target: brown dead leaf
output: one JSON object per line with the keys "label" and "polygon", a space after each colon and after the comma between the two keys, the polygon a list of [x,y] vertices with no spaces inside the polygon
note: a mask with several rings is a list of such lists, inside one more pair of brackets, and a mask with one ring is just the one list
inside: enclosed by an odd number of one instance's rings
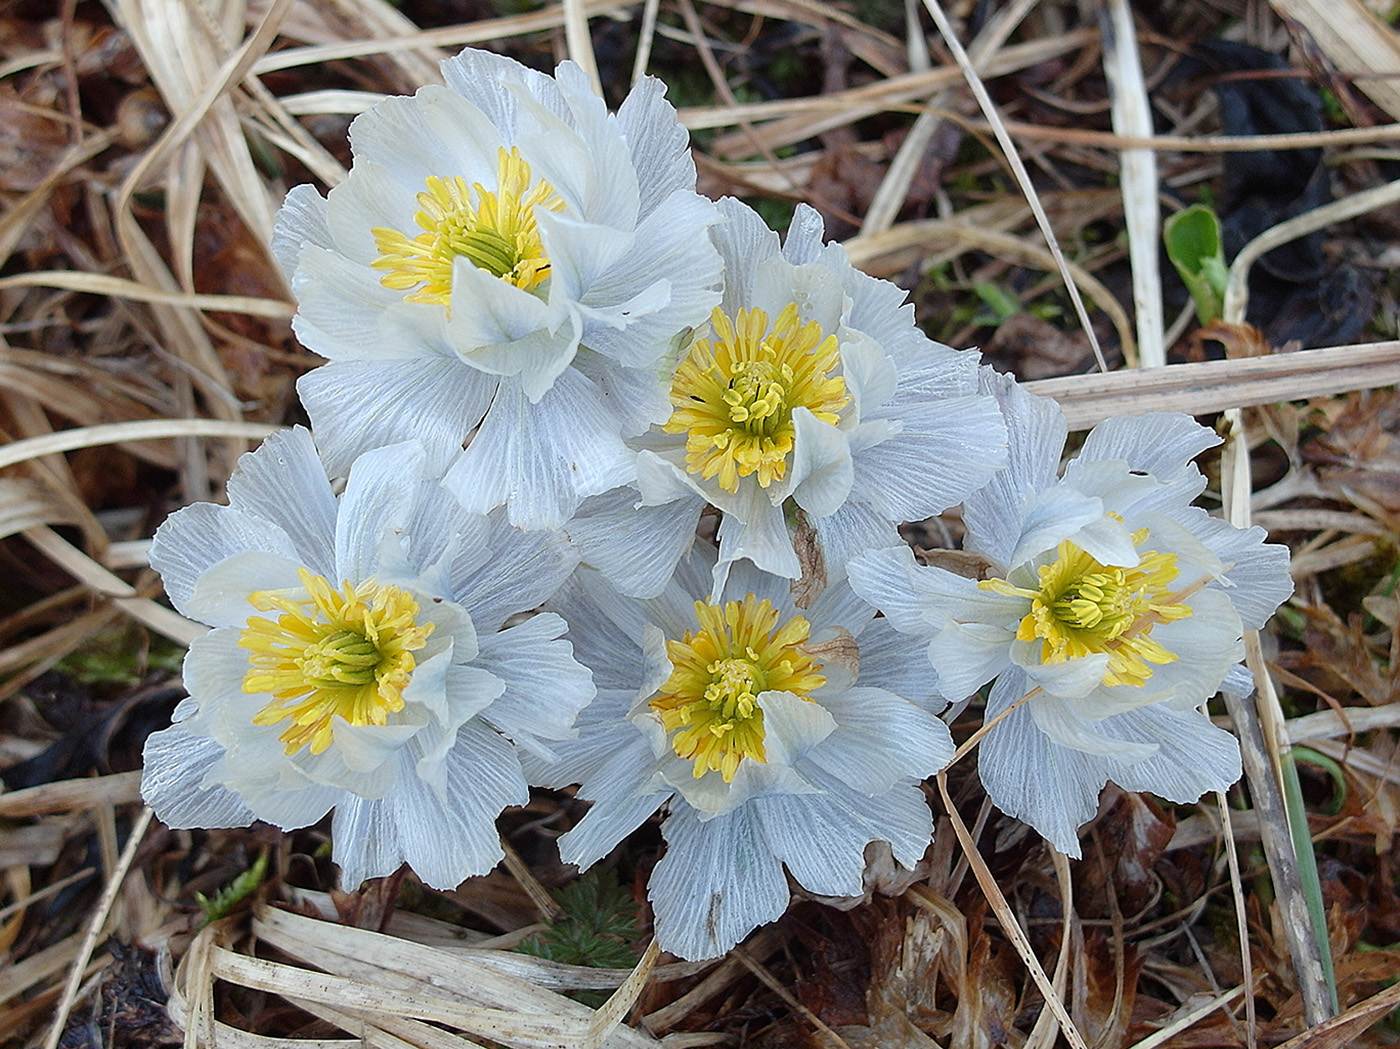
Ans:
{"label": "brown dead leaf", "polygon": [[957,1003],[949,1049],[992,1049],[997,1046],[1018,1046],[1024,1042],[1024,1034],[1015,1028],[1018,998],[1014,976],[1019,964],[1010,948],[993,941],[986,933],[979,916],[969,926],[969,938],[972,945],[968,962],[969,977],[963,997]]}
{"label": "brown dead leaf", "polygon": [[1352,394],[1345,398],[1345,408],[1325,422],[1326,432],[1304,443],[1301,450],[1305,461],[1315,464],[1317,476],[1324,486],[1349,503],[1360,499],[1390,514],[1400,516],[1400,392],[1390,388]]}
{"label": "brown dead leaf", "polygon": [[1143,962],[1133,945],[1122,945],[1121,952],[1111,943],[1108,935],[1096,930],[1085,937],[1079,961],[1082,968],[1082,982],[1077,982],[1074,1016],[1077,1025],[1090,1045],[1113,1046],[1126,1044],[1125,1035],[1134,1011],[1138,979]]}
{"label": "brown dead leaf", "polygon": [[1076,373],[1090,354],[1088,340],[1079,332],[1067,332],[1025,310],[1013,314],[997,326],[984,348],[985,355],[996,362],[1003,363],[1023,381],[1028,381]]}
{"label": "brown dead leaf", "polygon": [[1309,671],[1307,676],[1326,693],[1345,699],[1348,688],[1375,707],[1400,701],[1400,683],[1394,674],[1379,667],[1365,637],[1360,616],[1352,616],[1344,621],[1329,606],[1300,606],[1305,622],[1303,651],[1289,654],[1283,662],[1291,668]]}
{"label": "brown dead leaf", "polygon": [[1186,355],[1187,361],[1200,361],[1219,359],[1219,355],[1207,352],[1206,343],[1214,343],[1222,347],[1225,359],[1237,359],[1266,356],[1274,352],[1273,348],[1260,330],[1248,324],[1230,324],[1217,319],[1193,331],[1189,337]]}
{"label": "brown dead leaf", "polygon": [[0,189],[16,192],[27,192],[38,187],[55,168],[71,143],[68,130],[59,113],[47,111],[20,97],[7,85],[0,85]]}
{"label": "brown dead leaf", "polygon": [[1110,783],[1092,830],[1097,847],[1087,852],[1086,861],[1079,864],[1075,873],[1076,910],[1084,917],[1109,917],[1106,901],[1111,893],[1116,896],[1121,913],[1126,917],[1135,915],[1149,904],[1159,891],[1159,880],[1155,872],[1175,829],[1175,818],[1145,795],[1123,791]]}

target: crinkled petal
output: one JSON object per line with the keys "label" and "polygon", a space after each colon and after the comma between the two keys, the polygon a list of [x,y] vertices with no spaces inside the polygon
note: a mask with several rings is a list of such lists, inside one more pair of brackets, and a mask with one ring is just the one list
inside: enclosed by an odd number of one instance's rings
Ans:
{"label": "crinkled petal", "polygon": [[331,477],[344,477],[355,458],[365,450],[417,438],[432,455],[430,467],[435,473],[447,467],[439,455],[456,454],[470,430],[480,421],[495,392],[498,380],[467,367],[455,358],[438,357],[389,362],[335,361],[307,373],[297,382],[299,394],[311,418],[318,448]]}
{"label": "crinkled petal", "polygon": [[187,613],[193,618],[216,627],[242,627],[257,611],[248,598],[254,591],[300,588],[299,561],[255,550],[237,554],[211,567],[199,577],[185,606]]}
{"label": "crinkled petal", "polygon": [[594,384],[573,370],[564,372],[538,404],[529,402],[518,380],[503,378],[494,401],[473,441],[443,481],[467,508],[483,512],[506,502],[512,524],[527,528],[549,528],[562,526],[585,496],[599,494],[634,480],[634,456],[624,446],[619,435],[620,426]]}
{"label": "crinkled petal", "polygon": [[955,750],[946,724],[912,702],[878,688],[856,687],[834,696],[819,694],[817,698],[836,720],[836,729],[808,754],[808,759],[862,794],[874,796],[887,792],[900,782],[918,781],[935,774],[950,761]]}
{"label": "crinkled petal", "polygon": [[[1098,795],[1108,777],[1101,760],[1083,752],[1059,746],[1038,727],[1025,703],[995,725],[978,746],[978,772],[989,797],[1000,810],[1030,825],[1061,853],[1077,858],[1081,855],[1076,829],[1096,814]],[[991,691],[986,712],[988,722],[1028,691],[1025,675],[1014,671],[1001,675]]]}
{"label": "crinkled petal", "polygon": [[257,451],[240,457],[237,468],[227,482],[229,505],[277,524],[292,541],[303,564],[313,573],[326,575],[334,572],[333,540],[337,509],[336,500],[309,431],[302,427],[270,435]]}
{"label": "crinkled petal", "polygon": [[932,814],[920,790],[910,783],[873,797],[835,785],[829,792],[818,795],[764,797],[752,803],[770,847],[800,885],[810,892],[832,896],[853,896],[862,894],[866,844],[875,841],[890,841],[897,856],[911,866],[916,863],[933,839]]}
{"label": "crinkled petal", "polygon": [[176,829],[250,826],[256,818],[239,795],[222,785],[205,783],[205,775],[222,760],[225,749],[212,738],[187,731],[183,726],[178,724],[148,737],[143,754],[142,796],[165,824]]}
{"label": "crinkled petal", "polygon": [[583,562],[603,573],[621,593],[633,597],[652,597],[660,593],[674,572],[676,564],[694,540],[696,524],[705,501],[692,495],[682,505],[639,506],[640,492],[627,486],[584,501],[575,517],[565,525],[565,530]]}
{"label": "crinkled petal", "polygon": [[506,682],[503,694],[488,709],[483,717],[519,746],[540,751],[548,750],[539,741],[569,738],[576,717],[595,695],[591,673],[574,659],[570,642],[560,639],[568,625],[558,615],[542,613],[499,633],[482,635],[475,664]]}
{"label": "crinkled petal", "polygon": [[903,424],[902,431],[858,455],[856,494],[892,521],[920,520],[935,515],[983,486],[1006,461],[1005,431],[995,402],[984,396],[964,396],[903,409],[898,417]]}
{"label": "crinkled petal", "polygon": [[1014,379],[983,368],[980,372],[981,389],[997,398],[1008,433],[1008,466],[994,475],[985,487],[965,500],[964,515],[967,531],[966,548],[983,553],[1002,565],[1013,564],[1012,554],[1021,539],[1021,511],[1030,496],[1054,483],[1068,428],[1063,413],[1053,400],[1032,395],[1017,385]]}
{"label": "crinkled petal", "polygon": [[1097,425],[1089,434],[1075,461],[1084,463],[1102,460],[1121,460],[1168,483],[1187,470],[1190,461],[1203,451],[1220,443],[1220,437],[1185,414],[1171,413],[1149,413],[1141,415],[1113,417]]}
{"label": "crinkled petal", "polygon": [[494,820],[506,806],[526,804],[529,795],[512,746],[495,732],[475,721],[462,726],[446,759],[447,791],[442,796],[411,772],[400,775],[395,790],[375,801],[351,796],[338,805],[332,827],[334,859],[342,867],[342,884],[351,888],[368,878],[387,876],[407,861],[423,881],[436,888],[452,889],[468,877],[487,873],[503,856]]}
{"label": "crinkled petal", "polygon": [[860,685],[890,692],[936,715],[947,706],[948,700],[940,692],[938,678],[927,660],[917,658],[917,642],[894,628],[887,619],[877,619],[869,624],[859,637],[860,663],[858,681]]}
{"label": "crinkled petal", "polygon": [[173,513],[157,530],[150,551],[150,562],[161,574],[166,591],[176,609],[186,615],[193,616],[189,605],[200,577],[212,567],[236,555],[256,551],[288,562],[299,563],[300,555],[291,538],[277,525],[267,519],[242,512],[234,508],[205,503],[197,503]]}
{"label": "crinkled petal", "polygon": [[426,453],[419,441],[409,441],[366,452],[357,458],[351,468],[345,490],[341,498],[335,533],[335,576],[332,585],[344,579],[357,583],[375,577],[380,570],[386,547],[397,546],[402,550],[406,545],[403,538],[413,517],[419,489],[423,481]]}
{"label": "crinkled petal", "polygon": [[652,873],[647,892],[655,915],[656,936],[661,948],[689,961],[721,956],[759,925],[781,917],[790,897],[780,861],[774,856],[751,807],[747,806],[701,823],[687,808],[675,811],[662,827],[668,850]]}
{"label": "crinkled petal", "polygon": [[552,598],[578,563],[578,554],[560,532],[549,530],[527,532],[508,525],[501,512],[491,514],[488,558],[472,565],[470,571],[453,571],[453,587],[482,633],[496,631],[510,615],[534,609]]}

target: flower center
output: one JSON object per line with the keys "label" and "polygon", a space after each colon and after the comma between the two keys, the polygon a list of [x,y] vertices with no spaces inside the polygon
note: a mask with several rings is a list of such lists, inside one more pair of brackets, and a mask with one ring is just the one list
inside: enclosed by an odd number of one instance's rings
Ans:
{"label": "flower center", "polygon": [[711,315],[712,336],[696,340],[673,378],[671,397],[674,413],[663,429],[668,433],[686,433],[686,470],[707,480],[718,476],[720,486],[731,493],[737,491],[739,478],[756,474],[762,488],[783,477],[794,439],[793,409],[807,407],[819,420],[836,425],[839,411],[849,403],[843,378],[833,375],[840,362],[836,336],[825,336],[817,322],[800,323],[796,303],[784,307],[770,329],[767,313],[758,309],[740,310],[734,322],[717,307]]}
{"label": "flower center", "polygon": [[[1144,685],[1153,674],[1149,664],[1164,665],[1179,658],[1150,636],[1155,624],[1188,618],[1193,610],[1168,588],[1179,574],[1175,555],[1142,550],[1140,563],[1132,568],[1106,567],[1074,544],[1064,540],[1058,545],[1056,561],[1038,568],[1039,589],[1019,588],[1000,578],[978,583],[983,589],[1031,598],[1031,610],[1020,622],[1016,638],[1023,641],[1043,640],[1041,663],[1058,663],[1096,653],[1108,653],[1110,662],[1103,678],[1103,685]],[[1132,533],[1134,545],[1140,547],[1148,540],[1149,530],[1145,528]]]}
{"label": "flower center", "polygon": [[531,181],[531,169],[515,147],[499,149],[497,191],[491,193],[479,183],[469,185],[461,176],[426,178],[427,191],[418,194],[415,222],[424,231],[411,239],[400,231],[377,226],[372,231],[380,256],[371,265],[384,273],[380,282],[390,289],[412,292],[404,300],[449,307],[454,261],[459,256],[515,286],[531,292],[549,277],[550,263],[542,244],[535,218],[535,208],[558,212],[566,205],[546,180]]}
{"label": "flower center", "polygon": [[731,782],[743,758],[765,762],[763,712],[758,698],[764,691],[785,691],[804,699],[825,683],[820,664],[800,649],[811,633],[808,620],[798,615],[779,626],[779,613],[767,600],[757,601],[751,593],[742,602],[732,601],[720,606],[697,601],[694,607],[700,630],[665,644],[674,671],[649,704],[660,716],[667,732],[676,732],[670,743],[677,756],[694,762],[694,778],[700,778],[708,771],[719,771],[726,782]]}
{"label": "flower center", "polygon": [[334,590],[325,577],[297,570],[307,596],[299,598],[297,590],[260,591],[250,594],[248,600],[259,611],[281,611],[276,620],[252,616],[241,634],[239,646],[252,652],[242,688],[245,693],[270,693],[276,698],[253,717],[255,726],[291,721],[280,737],[289,756],[309,745],[312,755],[324,752],[333,739],[333,717],[338,715],[351,725],[385,725],[388,714],[404,708],[403,692],[416,665],[412,652],[423,648],[435,624],[417,625],[418,604],[406,591],[393,585],[377,586],[371,580],[356,587],[346,581],[341,592]]}

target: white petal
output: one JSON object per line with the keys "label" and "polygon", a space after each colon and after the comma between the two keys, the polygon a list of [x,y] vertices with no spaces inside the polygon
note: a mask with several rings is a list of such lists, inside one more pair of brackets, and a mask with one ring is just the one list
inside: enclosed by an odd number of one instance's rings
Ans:
{"label": "white petal", "polygon": [[845,298],[839,276],[826,267],[816,264],[795,266],[782,255],[775,255],[764,259],[754,267],[753,287],[749,305],[765,311],[771,321],[775,321],[780,312],[789,305],[796,305],[801,323],[817,323],[825,336],[838,334]]}
{"label": "white petal", "polygon": [[512,140],[517,120],[517,90],[523,86],[530,97],[540,100],[556,113],[565,113],[566,107],[555,83],[550,77],[529,68],[510,58],[487,51],[468,48],[441,63],[441,71],[448,87],[480,109],[508,139]]}
{"label": "white petal", "polygon": [[468,509],[483,511],[507,502],[511,523],[526,528],[558,527],[571,516],[583,498],[629,483],[635,475],[634,457],[621,442],[619,421],[610,413],[595,385],[573,370],[564,372],[537,405],[529,402],[517,379],[502,379],[497,395],[470,446],[443,480]]}
{"label": "white petal", "polygon": [[629,366],[653,366],[664,356],[677,332],[703,324],[720,298],[721,261],[706,232],[720,218],[715,206],[687,189],[671,194],[637,227],[631,249],[592,281],[582,298],[582,304],[595,311],[632,302],[641,303],[640,295],[664,276],[668,293],[663,307],[645,311],[633,307],[624,327],[601,328],[591,324],[583,342],[591,349]]}
{"label": "white petal", "polygon": [[938,678],[926,659],[919,658],[918,642],[895,629],[887,619],[876,619],[859,636],[860,664],[858,681],[863,686],[885,690],[913,703],[934,714],[941,713],[949,701],[940,693]]}
{"label": "white petal", "polygon": [[837,722],[820,703],[801,699],[788,692],[769,691],[761,693],[757,697],[764,714],[764,747],[769,764],[793,765],[798,759],[831,735],[837,728]]}
{"label": "white petal", "polygon": [[[1245,629],[1259,630],[1280,604],[1293,593],[1293,582],[1289,575],[1289,552],[1287,546],[1265,543],[1266,533],[1258,527],[1242,530],[1193,508],[1184,516],[1183,523],[1226,564],[1227,594],[1238,613]],[[1225,587],[1226,582],[1211,585]]]}
{"label": "white petal", "polygon": [[1099,757],[1111,758],[1126,765],[1143,760],[1155,754],[1155,744],[1132,743],[1106,737],[1098,728],[1099,723],[1078,718],[1063,701],[1054,696],[1040,693],[1029,698],[1027,704],[1037,727],[1061,747]]}
{"label": "white petal", "polygon": [[191,733],[178,724],[168,729],[154,733],[147,738],[143,754],[142,796],[164,823],[175,829],[249,826],[256,817],[237,794],[222,786],[205,784],[204,777],[223,758],[224,748],[209,737]]}
{"label": "white petal", "polygon": [[197,503],[173,513],[157,530],[150,551],[151,564],[161,573],[166,591],[175,607],[183,614],[194,616],[189,607],[198,579],[212,567],[236,555],[256,551],[294,563],[300,562],[298,552],[292,540],[273,522],[227,507],[206,503]]}
{"label": "white petal", "polygon": [[326,201],[312,185],[304,184],[291,189],[276,216],[270,247],[290,282],[298,267],[298,260],[302,247],[308,243],[324,248],[330,248],[333,244],[326,216]]}
{"label": "white petal", "polygon": [[302,564],[315,574],[327,575],[334,572],[333,542],[336,518],[336,501],[309,431],[297,428],[270,435],[257,451],[240,457],[238,467],[226,483],[230,505],[276,524],[292,539]]}
{"label": "white petal", "polygon": [[[1101,761],[1088,754],[1059,746],[1037,726],[1025,704],[1000,721],[978,746],[978,772],[990,798],[1000,810],[1032,826],[1061,853],[1077,858],[1081,855],[1076,828],[1096,815],[1098,795],[1108,777]],[[1000,676],[990,695],[986,715],[989,721],[1029,690],[1024,675],[1015,671]]]}
{"label": "white petal", "polygon": [[955,750],[946,724],[906,699],[877,688],[857,687],[833,697],[818,693],[817,700],[825,705],[837,722],[836,730],[808,754],[808,759],[863,794],[874,796],[888,791],[898,782],[918,781],[935,774],[950,761]]}
{"label": "white petal", "polygon": [[617,111],[617,126],[630,151],[640,193],[639,207],[642,217],[649,215],[673,192],[683,190],[693,193],[696,179],[695,166],[690,150],[689,136],[679,121],[672,105],[663,98],[667,89],[664,82],[654,77],[644,77],[633,86]]}
{"label": "white petal", "polygon": [[402,775],[395,789],[374,802],[352,797],[338,806],[332,829],[335,861],[342,867],[342,883],[351,888],[364,879],[389,875],[406,860],[425,883],[439,889],[452,889],[467,877],[487,873],[503,855],[494,821],[505,806],[525,804],[529,796],[512,748],[494,732],[475,722],[463,726],[447,758],[447,793],[441,796],[416,775]]}
{"label": "white petal", "polygon": [[672,814],[663,827],[668,850],[653,872],[647,889],[655,917],[656,936],[661,948],[689,961],[721,956],[758,925],[778,919],[787,907],[789,895],[781,864],[772,853],[752,811],[747,807],[702,823],[684,807]]}
{"label": "white petal", "polygon": [[585,501],[565,529],[583,562],[599,570],[625,595],[635,597],[653,597],[662,590],[673,573],[677,562],[694,540],[696,524],[704,503],[699,497],[689,496],[685,505],[637,506],[641,494],[634,488],[623,487]]}
{"label": "white petal", "polygon": [[1220,443],[1220,437],[1185,414],[1169,413],[1151,413],[1142,415],[1113,417],[1097,425],[1088,435],[1076,461],[1119,460],[1126,462],[1134,469],[1147,472],[1164,481],[1169,481],[1185,470],[1190,461],[1203,451]]}
{"label": "white petal", "polygon": [[845,435],[838,427],[821,421],[806,407],[797,407],[792,413],[794,428],[794,445],[785,486],[799,506],[812,515],[822,517],[835,513],[850,494],[853,480],[852,458]]}
{"label": "white petal", "polygon": [[800,204],[795,208],[783,245],[783,254],[786,260],[795,266],[815,262],[823,248],[824,227],[820,213],[807,204]]}
{"label": "white petal", "polygon": [[[1020,565],[1045,551],[1053,551],[1059,542],[1076,536],[1091,525],[1097,526],[1105,519],[1105,511],[1101,500],[1084,494],[1065,484],[1057,484],[1032,496],[1021,520],[1019,536],[1007,552],[1008,558],[1004,563],[1010,566]],[[1111,521],[1103,527],[1111,531],[1115,526],[1121,535],[1115,551],[1121,554],[1126,544],[1127,565],[1136,565],[1139,559],[1129,534],[1121,523]],[[1108,550],[1109,546],[1106,536],[1096,536],[1096,549]]]}
{"label": "white petal", "polygon": [[1008,430],[1008,463],[1006,469],[994,475],[987,486],[965,500],[964,514],[967,530],[966,548],[986,554],[998,563],[1009,564],[1021,532],[1021,509],[1030,496],[1053,483],[1068,429],[1062,411],[1052,399],[1034,396],[1017,386],[1013,378],[983,368],[979,374],[982,389],[996,397]]}
{"label": "white petal", "polygon": [[764,491],[753,478],[742,478],[735,494],[727,494],[721,507],[725,512],[718,534],[722,559],[733,562],[746,557],[760,568],[777,575],[795,579],[801,575],[801,567],[792,544],[782,507],[773,505]]}
{"label": "white petal", "polygon": [[753,273],[760,262],[780,251],[779,238],[751,207],[733,198],[725,197],[716,203],[725,221],[713,228],[712,239],[724,263],[724,291],[721,307],[731,318],[752,303]]}
{"label": "white petal", "polygon": [[367,452],[357,458],[351,468],[344,493],[341,498],[335,538],[336,582],[343,580],[359,583],[374,577],[379,571],[386,547],[406,547],[404,536],[414,512],[426,462],[426,454],[420,442],[410,441]]}
{"label": "white petal", "polygon": [[870,841],[890,841],[897,856],[910,867],[920,859],[933,838],[932,815],[921,791],[915,785],[905,785],[873,798],[843,788],[819,795],[765,797],[752,802],[770,846],[798,882],[809,891],[823,895],[844,896],[860,895],[863,889],[864,849]]}
{"label": "white petal", "polygon": [[561,860],[584,870],[607,855],[629,834],[655,813],[670,795],[664,792],[636,796],[612,798],[596,801],[581,821],[557,840]]}
{"label": "white petal", "polygon": [[489,558],[466,572],[453,571],[453,587],[482,633],[494,631],[511,615],[534,609],[554,596],[577,564],[577,553],[559,532],[545,530],[526,532],[507,524],[502,513],[496,512],[490,518]]}
{"label": "white petal", "polygon": [[536,740],[558,740],[570,737],[576,716],[594,698],[595,690],[589,670],[574,660],[570,642],[559,639],[568,627],[562,618],[547,612],[499,633],[482,635],[476,665],[489,671],[506,683],[504,693],[486,710],[485,719],[522,747],[540,747]]}
{"label": "white petal", "polygon": [[927,660],[936,671],[938,688],[954,702],[967,698],[1011,665],[1011,646],[1016,634],[998,625],[979,623],[961,623],[951,620],[930,641],[926,649]]}
{"label": "white petal", "polygon": [[1096,653],[1055,663],[1040,663],[1043,642],[1038,640],[1033,642],[1015,642],[1012,648],[1012,658],[1025,672],[1033,685],[1056,697],[1063,699],[1081,698],[1095,692],[1100,686],[1108,667],[1109,657],[1107,653]]}
{"label": "white petal", "polygon": [[297,382],[299,394],[311,418],[318,448],[331,476],[345,477],[353,460],[365,450],[417,438],[432,455],[433,472],[446,468],[439,455],[457,453],[469,431],[480,421],[496,389],[497,380],[463,365],[458,359],[443,357],[390,362],[333,362],[307,373]]}
{"label": "white petal", "polygon": [[881,611],[889,622],[901,632],[918,636],[931,636],[937,624],[926,615],[926,588],[920,585],[927,574],[915,564],[912,550],[902,544],[869,550],[855,556],[847,566],[848,580],[853,591]]}
{"label": "white petal", "polygon": [[902,431],[856,456],[857,493],[892,521],[921,520],[938,513],[982,487],[1006,461],[1006,437],[1000,414],[992,400],[984,396],[964,396],[902,409],[898,415],[888,416],[903,423]]}
{"label": "white petal", "polygon": [[241,627],[258,612],[248,599],[252,592],[266,590],[299,589],[298,562],[278,555],[254,550],[232,556],[212,567],[199,577],[185,607],[191,617],[214,626],[225,627]]}
{"label": "white petal", "polygon": [[833,515],[811,518],[810,522],[816,530],[825,564],[829,585],[845,579],[848,562],[865,550],[905,545],[896,528],[890,520],[853,495]]}
{"label": "white petal", "polygon": [[1209,791],[1224,791],[1241,776],[1241,763],[1238,743],[1230,733],[1213,725],[1208,718],[1196,711],[1176,712],[1161,706],[1149,706],[1108,719],[1102,726],[1103,730],[1126,739],[1153,743],[1157,749],[1150,759],[1125,769],[1114,770],[1112,778],[1127,790],[1151,792],[1176,803],[1191,803]]}

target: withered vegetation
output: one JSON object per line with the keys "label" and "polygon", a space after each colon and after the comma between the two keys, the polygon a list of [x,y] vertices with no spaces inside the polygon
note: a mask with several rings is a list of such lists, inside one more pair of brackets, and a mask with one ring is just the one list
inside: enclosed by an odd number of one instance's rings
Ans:
{"label": "withered vegetation", "polygon": [[[0,1043],[56,1046],[583,1046],[1114,1047],[1387,1044],[1399,1038],[1400,910],[1400,683],[1400,395],[1397,175],[1400,47],[1393,4],[1371,0],[1219,0],[958,2],[759,0],[535,3],[525,0],[17,0],[0,6],[0,389],[0,601]],[[164,606],[145,543],[171,509],[220,495],[236,457],[271,428],[299,421],[294,381],[319,362],[291,337],[291,295],[267,248],[273,214],[290,186],[343,178],[350,118],[379,97],[438,80],[436,61],[465,44],[492,47],[544,70],[569,55],[594,63],[606,96],[620,101],[638,66],[663,77],[694,138],[702,193],[744,196],[780,227],[798,200],[815,205],[861,267],[909,287],[923,327],[1058,396],[1080,430],[1109,413],[1169,407],[1217,422],[1233,443],[1206,464],[1216,504],[1291,546],[1297,592],[1250,651],[1261,694],[1229,713],[1255,765],[1230,795],[1182,807],[1109,789],[1073,863],[988,805],[974,774],[975,743],[928,792],[939,819],[935,844],[903,893],[829,905],[803,899],[721,961],[682,965],[648,951],[644,883],[661,841],[645,827],[588,880],[561,866],[552,843],[582,812],[567,794],[545,794],[501,819],[510,862],[445,894],[402,874],[351,892],[337,891],[325,827],[173,833],[150,819],[138,796],[141,746],[180,700],[179,655],[196,630]],[[1221,215],[1228,256],[1272,226],[1331,207],[1280,250],[1237,265],[1221,318],[1205,328],[1158,245],[1155,220],[1197,202]],[[996,109],[989,119],[930,15],[949,17]],[[1087,307],[1087,332],[1027,198],[1042,208]],[[911,541],[942,546],[960,534],[955,514],[911,530]],[[1030,177],[1022,186],[995,140],[1007,134]],[[953,728],[960,743],[976,729],[975,710]]]}

